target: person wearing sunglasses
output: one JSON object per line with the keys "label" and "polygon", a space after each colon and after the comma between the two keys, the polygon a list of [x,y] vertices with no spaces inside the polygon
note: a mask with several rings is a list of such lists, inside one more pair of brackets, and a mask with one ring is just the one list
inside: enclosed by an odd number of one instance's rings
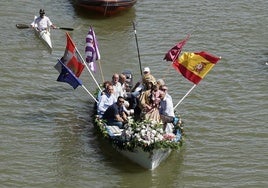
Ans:
{"label": "person wearing sunglasses", "polygon": [[105,121],[106,119],[107,125],[114,125],[120,127],[118,128],[123,128],[123,125],[128,121],[126,113],[125,114],[123,106],[125,101],[123,97],[121,96],[119,96],[116,103],[113,104],[109,106],[105,112],[104,113],[103,118]]}
{"label": "person wearing sunglasses", "polygon": [[169,133],[172,132],[174,125],[176,125],[177,124],[179,120],[175,115],[173,107],[173,103],[172,98],[168,93],[168,87],[165,85],[160,86],[160,88],[162,92],[160,96],[161,102],[160,100],[159,110],[160,116],[164,125],[164,130]]}
{"label": "person wearing sunglasses", "polygon": [[37,27],[39,31],[48,30],[51,26],[54,29],[58,28],[53,24],[48,16],[45,16],[45,11],[44,9],[40,9],[39,11],[39,15],[41,15],[35,19],[31,24],[32,27],[34,27],[32,28]]}

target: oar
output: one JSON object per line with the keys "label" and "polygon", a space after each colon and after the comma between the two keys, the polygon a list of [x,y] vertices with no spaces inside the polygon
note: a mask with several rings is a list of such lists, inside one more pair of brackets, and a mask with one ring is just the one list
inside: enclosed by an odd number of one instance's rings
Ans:
{"label": "oar", "polygon": [[71,28],[62,27],[58,27],[55,29],[60,29],[64,30],[73,31],[75,29]]}
{"label": "oar", "polygon": [[25,24],[16,24],[16,27],[19,29],[23,29],[30,28],[30,26]]}
{"label": "oar", "polygon": [[[31,26],[24,24],[16,24],[16,26],[18,29],[22,29],[31,28]],[[56,29],[60,29],[65,30],[72,31],[75,29],[71,28],[61,27],[56,27]]]}

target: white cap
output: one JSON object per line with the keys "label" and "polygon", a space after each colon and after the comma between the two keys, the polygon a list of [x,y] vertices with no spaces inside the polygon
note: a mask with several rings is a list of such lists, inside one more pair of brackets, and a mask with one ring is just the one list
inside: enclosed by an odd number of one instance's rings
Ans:
{"label": "white cap", "polygon": [[145,67],[143,70],[143,72],[150,72],[150,68],[149,67]]}

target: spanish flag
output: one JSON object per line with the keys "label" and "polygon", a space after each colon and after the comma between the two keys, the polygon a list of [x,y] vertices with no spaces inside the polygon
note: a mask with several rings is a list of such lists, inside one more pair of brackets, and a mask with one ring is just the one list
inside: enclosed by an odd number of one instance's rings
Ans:
{"label": "spanish flag", "polygon": [[220,59],[220,57],[217,57],[206,52],[202,51],[202,52],[191,53],[189,52],[185,52],[177,59],[178,60],[173,62],[173,68],[182,74],[187,79],[195,84],[198,84],[206,75]]}

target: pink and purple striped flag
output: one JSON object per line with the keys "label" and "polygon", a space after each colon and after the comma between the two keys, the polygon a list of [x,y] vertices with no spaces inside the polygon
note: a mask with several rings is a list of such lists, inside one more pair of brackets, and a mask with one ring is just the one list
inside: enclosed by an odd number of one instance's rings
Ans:
{"label": "pink and purple striped flag", "polygon": [[97,39],[94,31],[91,25],[88,33],[86,37],[86,46],[85,48],[86,62],[89,63],[90,69],[94,72],[96,72],[96,67],[95,62],[100,59],[100,53],[99,51]]}

